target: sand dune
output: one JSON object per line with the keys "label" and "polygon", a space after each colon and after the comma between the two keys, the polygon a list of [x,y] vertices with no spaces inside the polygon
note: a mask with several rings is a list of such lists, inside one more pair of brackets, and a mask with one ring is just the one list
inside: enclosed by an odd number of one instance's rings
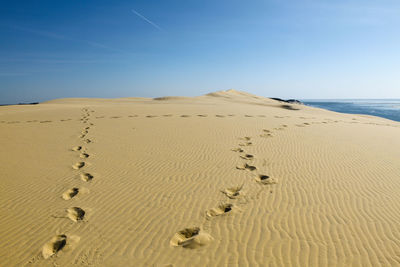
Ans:
{"label": "sand dune", "polygon": [[288,104],[238,91],[228,90],[192,98],[182,97],[107,99],[59,99],[32,106],[0,106],[0,194],[0,266],[304,266],[400,266],[400,138],[400,123],[369,116],[342,114],[296,104]]}

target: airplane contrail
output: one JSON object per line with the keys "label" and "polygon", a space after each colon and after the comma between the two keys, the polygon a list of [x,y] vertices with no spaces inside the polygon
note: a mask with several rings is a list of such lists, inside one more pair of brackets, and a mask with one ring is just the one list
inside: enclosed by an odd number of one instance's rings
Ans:
{"label": "airplane contrail", "polygon": [[132,12],[137,15],[137,16],[145,21],[157,29],[161,31],[165,31],[162,28],[155,23],[150,20],[135,10],[133,9],[131,9]]}

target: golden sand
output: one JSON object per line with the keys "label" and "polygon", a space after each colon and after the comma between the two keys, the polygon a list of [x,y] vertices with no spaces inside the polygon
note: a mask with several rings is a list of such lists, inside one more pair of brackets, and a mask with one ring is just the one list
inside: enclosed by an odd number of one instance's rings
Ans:
{"label": "golden sand", "polygon": [[287,266],[400,266],[400,123],[369,116],[342,114],[295,104],[288,104],[234,90],[228,90],[192,98],[184,97],[101,99],[62,99],[31,106],[0,106],[0,194],[0,266]]}

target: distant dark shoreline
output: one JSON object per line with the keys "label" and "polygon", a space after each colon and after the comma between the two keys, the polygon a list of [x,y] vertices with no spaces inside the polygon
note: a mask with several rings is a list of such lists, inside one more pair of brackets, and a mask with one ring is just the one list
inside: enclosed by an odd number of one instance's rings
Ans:
{"label": "distant dark shoreline", "polygon": [[11,104],[0,104],[0,106],[5,106],[20,105],[36,105],[40,103],[38,102],[34,102],[30,103],[25,103]]}

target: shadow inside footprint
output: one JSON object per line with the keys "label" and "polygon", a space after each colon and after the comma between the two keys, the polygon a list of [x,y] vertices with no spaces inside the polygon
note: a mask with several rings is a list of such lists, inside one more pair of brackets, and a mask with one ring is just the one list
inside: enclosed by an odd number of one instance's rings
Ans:
{"label": "shadow inside footprint", "polygon": [[78,207],[67,208],[67,217],[73,221],[76,222],[83,220],[83,219],[85,215],[85,211],[82,209]]}
{"label": "shadow inside footprint", "polygon": [[231,151],[238,152],[244,152],[244,150],[240,148],[235,148],[230,150],[233,150]]}
{"label": "shadow inside footprint", "polygon": [[263,133],[265,134],[261,134],[260,137],[267,138],[272,137],[272,134],[268,133]]}
{"label": "shadow inside footprint", "polygon": [[85,153],[81,153],[80,156],[82,158],[88,158],[89,156],[89,154]]}
{"label": "shadow inside footprint", "polygon": [[247,142],[243,143],[239,143],[239,146],[251,146],[252,144],[252,142]]}
{"label": "shadow inside footprint", "polygon": [[222,215],[223,214],[227,213],[231,211],[233,207],[233,204],[226,203],[222,203],[224,204],[221,204],[217,207],[209,210],[209,211],[206,212],[206,215],[208,218]]}
{"label": "shadow inside footprint", "polygon": [[82,149],[82,147],[80,146],[76,146],[71,149],[74,151],[78,151]]}
{"label": "shadow inside footprint", "polygon": [[62,235],[58,235],[53,237],[50,241],[43,246],[42,250],[42,254],[45,260],[49,258],[64,248],[67,243],[67,236],[63,234]]}
{"label": "shadow inside footprint", "polygon": [[176,247],[181,247],[185,248],[194,249],[204,246],[210,243],[213,239],[209,234],[202,232],[201,231],[199,227],[195,227],[191,228],[186,228],[182,230],[177,232],[172,238],[170,241],[170,245]]}
{"label": "shadow inside footprint", "polygon": [[73,188],[71,189],[70,189],[65,192],[64,192],[62,196],[64,200],[68,200],[72,198],[78,194],[79,192],[79,188]]}
{"label": "shadow inside footprint", "polygon": [[77,169],[76,170],[81,168],[85,166],[85,163],[83,162],[79,162],[75,163],[72,167],[73,169]]}
{"label": "shadow inside footprint", "polygon": [[260,183],[265,185],[272,184],[276,184],[277,182],[277,180],[273,178],[269,177],[271,176],[260,174],[262,175],[258,175],[255,177],[256,181]]}
{"label": "shadow inside footprint", "polygon": [[250,154],[246,154],[244,155],[240,155],[241,158],[247,160],[255,159],[254,158],[254,156]]}
{"label": "shadow inside footprint", "polygon": [[236,166],[237,169],[242,170],[248,170],[253,171],[257,169],[255,166],[249,165],[246,163],[245,164]]}
{"label": "shadow inside footprint", "polygon": [[241,191],[243,187],[243,183],[242,185],[229,188],[226,189],[221,191],[224,194],[229,198],[232,199],[238,198],[240,195],[240,191]]}
{"label": "shadow inside footprint", "polygon": [[93,179],[93,175],[92,175],[88,173],[84,173],[80,174],[81,181],[82,180],[86,182],[91,181]]}

